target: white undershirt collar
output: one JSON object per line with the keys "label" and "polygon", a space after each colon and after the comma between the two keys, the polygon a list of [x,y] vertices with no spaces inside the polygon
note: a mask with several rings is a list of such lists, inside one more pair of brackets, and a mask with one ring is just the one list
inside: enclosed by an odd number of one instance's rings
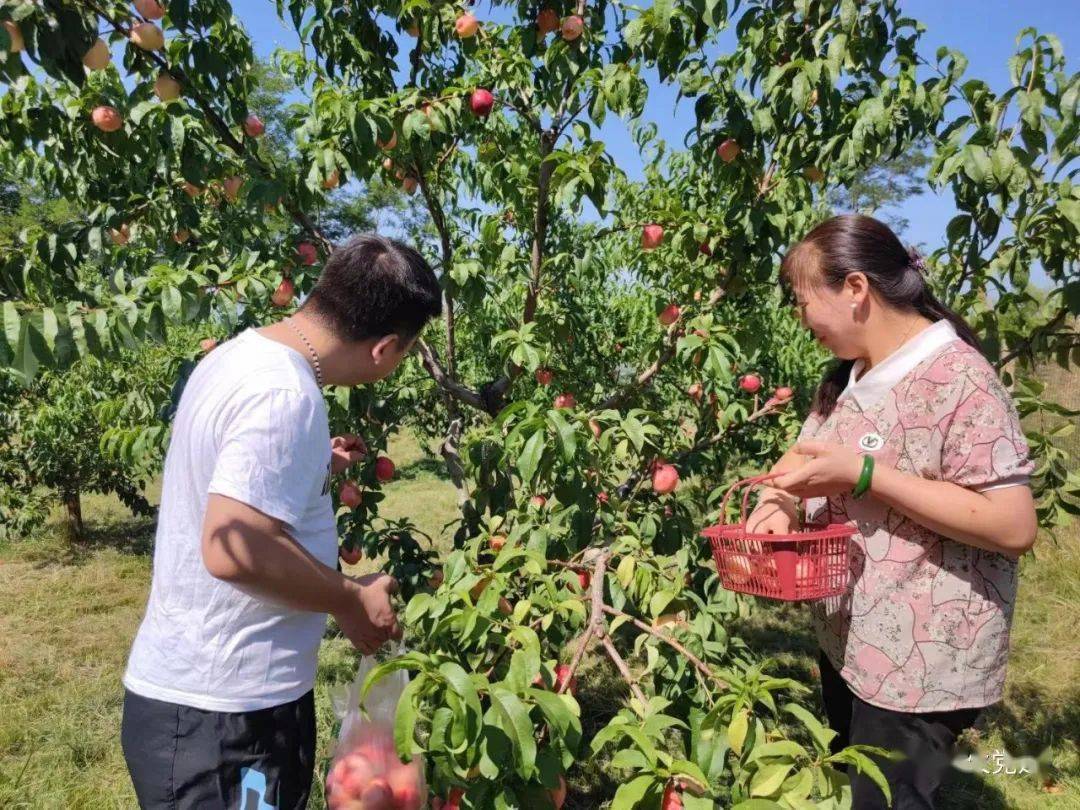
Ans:
{"label": "white undershirt collar", "polygon": [[859,378],[860,373],[865,366],[865,360],[857,360],[852,367],[847,384],[839,399],[851,396],[863,411],[874,405],[900,382],[912,369],[950,343],[958,339],[955,329],[948,320],[940,320],[920,332],[904,343],[891,354]]}

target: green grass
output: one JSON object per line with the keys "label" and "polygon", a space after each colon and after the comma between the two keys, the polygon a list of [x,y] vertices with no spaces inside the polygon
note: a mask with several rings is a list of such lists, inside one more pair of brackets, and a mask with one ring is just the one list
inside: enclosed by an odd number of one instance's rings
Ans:
{"label": "green grass", "polygon": [[[72,550],[55,522],[39,538],[0,548],[0,808],[130,808],[136,805],[119,746],[122,670],[143,609],[149,580],[153,523],[132,518],[115,499],[89,495],[83,503],[89,535],[85,543]],[[980,757],[1001,747],[1019,756],[1050,748],[1053,784],[1062,792],[1046,793],[1035,778],[953,774],[939,796],[942,809],[1017,808],[1036,810],[1080,807],[1080,666],[1080,646],[1074,625],[1080,604],[1080,535],[1075,530],[1054,542],[1041,541],[1035,557],[1024,560],[1006,702],[990,711],[970,742]],[[399,466],[399,479],[389,488],[381,511],[386,517],[409,516],[444,546],[441,528],[457,511],[454,490],[410,437],[398,437],[389,450]],[[803,609],[767,606],[742,628],[756,646],[775,653],[781,668],[810,681],[815,645]],[[333,741],[329,689],[352,678],[356,660],[346,641],[330,637],[323,644],[316,690],[321,760],[330,757]],[[580,690],[586,729],[604,720],[618,702],[619,686],[603,666],[584,670]],[[600,760],[585,763],[570,776],[574,792],[567,807],[593,807],[615,787]],[[311,808],[323,808],[321,789],[316,783]]]}

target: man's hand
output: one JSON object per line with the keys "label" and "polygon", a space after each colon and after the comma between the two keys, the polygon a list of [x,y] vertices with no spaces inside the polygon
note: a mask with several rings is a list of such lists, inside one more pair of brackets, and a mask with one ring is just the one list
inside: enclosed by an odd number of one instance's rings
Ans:
{"label": "man's hand", "polygon": [[349,580],[347,587],[347,599],[343,607],[335,611],[333,616],[345,635],[356,648],[366,655],[372,654],[387,640],[400,638],[402,633],[389,598],[398,590],[398,582],[387,574],[377,573]]}
{"label": "man's hand", "polygon": [[797,469],[780,475],[769,482],[769,486],[800,498],[828,496],[850,492],[858,481],[862,467],[862,459],[857,453],[841,445],[815,441],[805,441],[795,445],[791,452],[807,457],[808,461]]}
{"label": "man's hand", "polygon": [[332,458],[331,470],[334,475],[343,472],[366,455],[368,451],[363,439],[354,434],[346,434],[332,438],[331,442]]}

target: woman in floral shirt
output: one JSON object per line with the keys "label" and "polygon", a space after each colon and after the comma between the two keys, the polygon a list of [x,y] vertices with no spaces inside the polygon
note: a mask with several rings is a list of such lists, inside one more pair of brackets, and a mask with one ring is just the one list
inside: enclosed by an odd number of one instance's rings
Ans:
{"label": "woman in floral shirt", "polygon": [[[773,470],[778,473],[750,519],[750,531],[786,533],[797,522],[796,501],[802,498],[809,518],[823,514],[826,497],[834,514],[858,527],[851,546],[851,578],[843,596],[812,604],[821,651],[823,698],[839,745],[862,743],[900,750],[906,759],[881,764],[891,785],[894,808],[931,808],[958,733],[973,723],[980,710],[1002,698],[1019,557],[1032,546],[1036,533],[1035,511],[1028,480],[1032,467],[1015,408],[966,323],[936,299],[927,286],[919,254],[907,251],[888,227],[870,217],[851,215],[832,218],[811,231],[784,259],[781,272],[795,293],[802,321],[840,361],[823,380],[798,441]],[[866,777],[852,777],[854,807],[859,809],[885,807],[884,797]]]}

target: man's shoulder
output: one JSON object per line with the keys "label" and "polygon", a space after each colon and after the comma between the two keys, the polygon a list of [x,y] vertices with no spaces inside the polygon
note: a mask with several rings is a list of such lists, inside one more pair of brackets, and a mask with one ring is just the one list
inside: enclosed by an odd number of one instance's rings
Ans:
{"label": "man's shoulder", "polygon": [[203,385],[227,392],[240,399],[255,399],[277,392],[294,396],[298,401],[320,399],[317,388],[305,374],[290,350],[249,330],[218,347],[199,364]]}

